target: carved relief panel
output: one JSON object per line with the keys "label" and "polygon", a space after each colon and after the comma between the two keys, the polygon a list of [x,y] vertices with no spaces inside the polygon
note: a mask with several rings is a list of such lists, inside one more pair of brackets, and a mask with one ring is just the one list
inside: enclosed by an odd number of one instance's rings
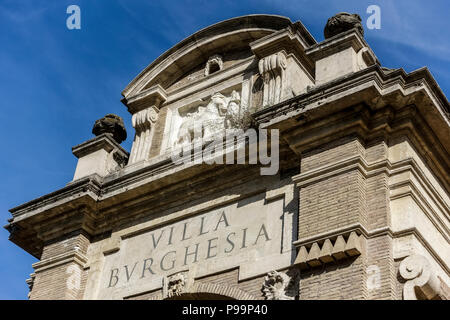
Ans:
{"label": "carved relief panel", "polygon": [[211,90],[212,93],[203,97],[193,98],[178,102],[168,107],[168,114],[163,142],[162,143],[162,153],[169,152],[176,148],[192,143],[197,139],[203,140],[203,142],[211,140],[218,136],[222,136],[230,129],[242,128],[244,124],[244,119],[248,113],[248,102],[250,98],[249,83],[243,83],[221,90]]}

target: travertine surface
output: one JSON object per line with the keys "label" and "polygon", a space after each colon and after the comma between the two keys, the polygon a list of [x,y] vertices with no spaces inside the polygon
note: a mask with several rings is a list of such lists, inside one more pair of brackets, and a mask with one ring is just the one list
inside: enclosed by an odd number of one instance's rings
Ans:
{"label": "travertine surface", "polygon": [[[29,281],[31,299],[281,299],[448,299],[450,279],[450,174],[450,135],[449,102],[425,67],[407,74],[401,69],[383,69],[359,30],[337,25],[331,26],[337,33],[318,44],[300,22],[292,23],[288,18],[266,15],[254,15],[228,20],[206,28],[179,43],[148,66],[123,91],[123,102],[131,113],[135,136],[130,155],[108,136],[99,136],[72,148],[79,159],[74,179],[64,188],[12,209],[8,227],[12,241],[40,259]],[[196,135],[205,141],[227,129],[241,128],[244,122],[255,129],[279,130],[279,169],[275,175],[261,175],[259,163],[227,164],[186,163],[172,161],[172,148],[189,145]],[[195,122],[207,123],[200,131],[196,129]],[[329,23],[342,23],[338,16]]]}

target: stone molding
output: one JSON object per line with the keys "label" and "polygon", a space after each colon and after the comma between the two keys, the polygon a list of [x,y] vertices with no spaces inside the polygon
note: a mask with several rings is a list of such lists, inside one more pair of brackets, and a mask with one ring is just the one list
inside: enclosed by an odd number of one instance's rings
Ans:
{"label": "stone molding", "polygon": [[110,173],[122,169],[128,160],[129,155],[127,151],[120,146],[119,144],[114,138],[112,133],[103,133],[94,138],[72,148],[72,152],[78,159],[78,161],[74,176],[74,181],[92,175],[96,175],[102,178]]}
{"label": "stone molding", "polygon": [[[374,162],[369,164],[361,155],[347,158],[332,164],[313,169],[292,177],[292,181],[295,182],[297,187],[301,188],[320,180],[344,173],[351,170],[359,170],[364,177],[367,178],[379,174],[385,174],[389,177],[405,171],[411,171],[413,175],[417,178],[418,183],[427,190],[439,206],[442,208],[443,212],[450,212],[450,207],[445,202],[421,169],[418,163],[412,158],[407,159],[392,163],[387,159]],[[432,208],[428,201],[419,195],[420,194],[415,186],[415,182],[409,180],[401,182],[401,186],[409,186],[407,193],[403,192],[397,192],[389,199],[395,199],[409,194],[423,210],[430,220],[441,233],[446,240],[450,241],[449,232],[444,221]],[[399,186],[390,184],[389,186],[392,190]]]}
{"label": "stone molding", "polygon": [[104,133],[96,137],[77,145],[72,148],[72,153],[78,158],[84,157],[86,155],[94,152],[98,150],[103,149],[109,153],[115,149],[117,149],[116,153],[122,157],[128,158],[128,152],[122,147],[113,139],[111,134]]}
{"label": "stone molding", "polygon": [[355,29],[353,29],[334,36],[310,47],[306,49],[305,54],[314,61],[318,60],[333,54],[341,51],[346,48],[351,47],[358,53],[365,48],[363,56],[364,60],[369,66],[375,64],[379,65],[380,64],[377,58],[361,34]]}
{"label": "stone molding", "polygon": [[403,300],[420,300],[427,299],[425,300],[446,299],[444,294],[442,291],[441,282],[438,277],[434,273],[434,271],[427,259],[423,255],[415,254],[406,258],[400,263],[399,270],[400,275],[406,280],[403,289]]}
{"label": "stone molding", "polygon": [[[30,216],[30,212],[33,212],[33,215],[50,209],[55,206],[59,206],[65,203],[67,203],[79,198],[85,198],[86,195],[90,200],[95,202],[101,193],[101,184],[99,181],[98,177],[89,176],[89,177],[82,178],[69,184],[65,187],[54,192],[41,197],[14,208],[10,210],[14,218],[14,222],[17,222]],[[93,205],[93,203],[89,201],[85,202],[79,204],[82,205]]]}
{"label": "stone molding", "polygon": [[121,101],[127,106],[130,113],[134,114],[147,108],[149,105],[158,107],[165,102],[168,98],[167,94],[163,87],[158,84],[142,91],[135,95]]}
{"label": "stone molding", "polygon": [[[424,89],[431,98],[432,103],[436,105],[439,113],[450,122],[450,117],[447,111],[449,107],[445,96],[437,85],[428,69],[424,68],[408,73],[401,69],[397,69],[387,73],[378,65],[375,64],[346,77],[317,86],[306,92],[276,105],[268,107],[256,112],[252,115],[257,123],[265,127],[285,120],[285,119],[294,117],[309,110],[321,107],[326,104],[335,104],[343,97],[347,97],[352,96],[371,87],[375,88],[380,96],[386,95],[395,90],[399,90],[403,96],[406,96]],[[399,100],[398,103],[403,105],[406,103]],[[365,101],[370,104],[376,101]],[[414,80],[414,86],[410,85]],[[383,105],[377,105],[380,109]],[[357,103],[358,99],[353,102]]]}
{"label": "stone molding", "polygon": [[74,249],[73,251],[65,253],[46,259],[40,261],[33,264],[32,266],[34,269],[36,274],[45,270],[69,263],[75,263],[79,265],[83,270],[85,267],[88,259],[85,255],[78,251],[79,250]]}
{"label": "stone molding", "polygon": [[305,50],[312,45],[315,45],[317,42],[307,30],[306,30],[299,20],[292,26],[278,31],[250,43],[251,50],[257,58],[263,58],[280,51],[281,48],[286,51],[288,57],[293,57],[301,67],[307,76],[314,82],[314,62],[305,55]]}
{"label": "stone molding", "polygon": [[[136,132],[128,168],[106,170],[105,174],[89,173],[62,189],[11,210],[13,218],[8,221],[11,240],[37,257],[41,255],[44,245],[62,239],[61,235],[79,231],[95,236],[98,246],[93,249],[108,255],[126,247],[125,238],[178,219],[191,217],[202,211],[236,201],[257,192],[267,201],[283,198],[300,213],[299,194],[291,197],[289,189],[301,188],[322,180],[353,170],[362,179],[379,175],[384,179],[379,183],[388,193],[387,202],[403,197],[415,208],[417,203],[433,228],[420,228],[427,239],[415,227],[394,232],[389,221],[382,228],[367,230],[364,224],[358,223],[293,241],[290,236],[281,242],[290,250],[288,261],[280,268],[288,268],[294,259],[295,270],[320,267],[325,264],[365,254],[366,239],[382,236],[411,241],[430,259],[414,254],[400,262],[399,273],[406,281],[403,289],[404,299],[441,299],[445,284],[433,271],[450,273],[445,254],[433,248],[435,239],[424,230],[437,230],[446,241],[450,239],[447,217],[450,209],[445,193],[450,183],[447,173],[450,163],[447,158],[449,142],[449,107],[447,99],[426,68],[406,74],[402,69],[390,70],[380,67],[378,60],[359,33],[351,30],[332,37],[318,44],[309,38],[301,23],[291,24],[289,19],[258,15],[232,19],[201,30],[178,44],[159,57],[125,88],[123,101],[133,115],[132,122]],[[193,167],[174,164],[166,157],[149,158],[159,108],[170,99],[170,103],[189,96],[193,92],[202,90],[200,94],[223,84],[237,86],[245,78],[250,89],[259,72],[263,81],[263,110],[254,114],[260,128],[281,128],[283,146],[291,149],[293,153],[286,152],[287,166],[299,161],[304,153],[344,135],[356,135],[360,142],[382,137],[385,143],[403,135],[410,139],[421,160],[408,159],[395,162],[384,160],[369,163],[364,156],[356,156],[304,172],[293,177],[289,185],[278,186],[270,179],[255,178],[253,168],[247,171],[201,166]],[[350,73],[336,72],[336,77],[322,85],[308,86],[307,92],[284,102],[291,75],[286,63],[295,59],[301,62],[298,67],[314,70],[313,62],[338,52],[346,47],[356,68]],[[210,56],[227,43],[235,43],[237,49],[253,50],[254,55],[238,62],[203,82],[199,80],[164,91],[194,66],[193,62]],[[231,286],[194,282],[194,272],[183,271],[168,277],[152,279],[162,290],[161,298],[175,298],[191,293],[210,293],[245,299],[245,292]],[[106,257],[89,253],[89,258],[75,247],[72,251],[47,258],[32,265],[36,271],[27,282],[32,288],[34,277],[49,269],[63,270],[66,265],[86,270],[90,263],[100,270]],[[110,142],[110,135],[102,135],[73,148],[74,155],[80,158],[95,151],[105,157],[105,153],[122,167],[128,162],[128,152]],[[271,271],[266,275],[263,292],[266,299],[292,300],[286,289],[293,281],[288,272]],[[394,244],[385,252],[391,268],[393,264],[416,249],[396,250],[394,241],[386,240]],[[289,232],[302,234],[298,225],[282,220]],[[189,194],[206,190],[204,198],[200,192],[187,201],[182,198],[186,188]],[[254,101],[259,101],[259,78]],[[61,251],[49,248],[45,255]],[[224,181],[210,183],[215,179],[226,176]],[[368,193],[363,182],[361,195]],[[263,274],[277,266],[262,270],[259,275]],[[209,75],[207,61],[204,76]],[[287,214],[283,203],[283,214]],[[277,251],[275,261],[280,257]]]}

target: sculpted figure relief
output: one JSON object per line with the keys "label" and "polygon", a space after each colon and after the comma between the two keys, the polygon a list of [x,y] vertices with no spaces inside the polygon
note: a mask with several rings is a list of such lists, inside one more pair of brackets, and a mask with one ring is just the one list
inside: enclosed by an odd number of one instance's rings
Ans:
{"label": "sculpted figure relief", "polygon": [[190,143],[196,139],[200,138],[202,139],[211,137],[215,135],[223,133],[225,129],[228,129],[236,127],[240,114],[240,96],[237,91],[233,91],[229,97],[227,97],[220,93],[214,93],[206,107],[200,106],[197,111],[188,113],[183,119],[178,131],[177,137],[175,141],[175,147]]}
{"label": "sculpted figure relief", "polygon": [[178,273],[174,275],[173,275],[168,278],[168,297],[178,296],[182,294],[183,293],[186,281],[185,277],[182,273]]}
{"label": "sculpted figure relief", "polygon": [[267,275],[264,280],[263,289],[262,287],[263,294],[266,300],[292,300],[294,298],[286,295],[288,287],[291,281],[291,277],[289,277],[286,273],[274,271],[270,271]]}

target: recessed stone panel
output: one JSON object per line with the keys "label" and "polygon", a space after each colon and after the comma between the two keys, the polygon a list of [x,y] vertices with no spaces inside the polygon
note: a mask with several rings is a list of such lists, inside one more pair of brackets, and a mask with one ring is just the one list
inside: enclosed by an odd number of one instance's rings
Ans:
{"label": "recessed stone panel", "polygon": [[283,234],[283,222],[292,224],[291,217],[283,213],[284,197],[267,203],[262,195],[256,195],[228,205],[127,238],[121,241],[120,250],[106,256],[101,278],[99,298],[119,298],[162,287],[162,278],[188,269],[196,278],[233,268],[240,267],[239,278],[243,279],[263,274],[275,269],[289,266],[291,261],[291,234]]}

